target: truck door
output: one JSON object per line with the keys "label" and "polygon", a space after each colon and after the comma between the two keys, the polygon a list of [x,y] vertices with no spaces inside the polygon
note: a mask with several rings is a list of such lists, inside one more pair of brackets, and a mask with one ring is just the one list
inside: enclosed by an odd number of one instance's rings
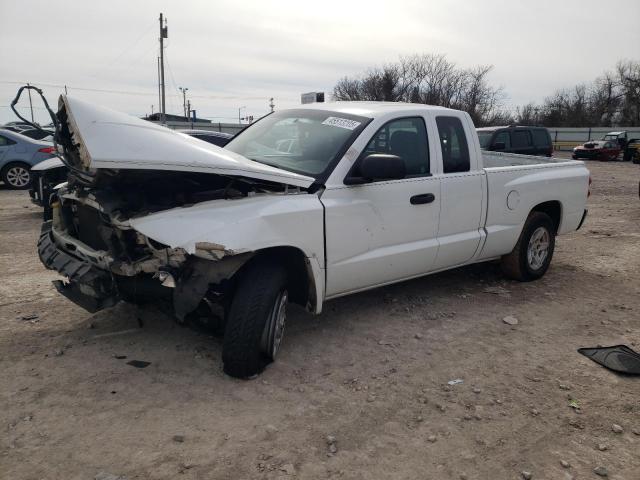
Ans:
{"label": "truck door", "polygon": [[442,171],[436,176],[440,179],[441,187],[440,218],[438,232],[439,249],[434,268],[441,269],[462,264],[473,258],[482,237],[480,232],[483,208],[487,208],[483,204],[483,171],[478,163],[479,154],[468,140],[474,135],[462,117],[451,114],[436,114],[434,119],[439,138],[439,154]]}
{"label": "truck door", "polygon": [[404,160],[407,174],[404,179],[377,181],[365,184],[328,187],[321,197],[325,210],[327,270],[326,296],[330,297],[424,274],[432,269],[438,250],[437,234],[440,203],[440,180],[432,176],[430,159],[435,155],[435,144],[427,136],[424,117],[413,116],[391,120],[380,127],[367,144],[359,158],[374,153],[386,153],[400,156]]}

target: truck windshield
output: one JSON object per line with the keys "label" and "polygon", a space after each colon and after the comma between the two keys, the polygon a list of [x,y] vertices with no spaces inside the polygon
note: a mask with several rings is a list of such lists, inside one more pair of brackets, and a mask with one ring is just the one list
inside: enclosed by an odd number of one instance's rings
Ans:
{"label": "truck windshield", "polygon": [[350,145],[368,122],[368,118],[331,111],[297,109],[273,113],[250,126],[224,147],[254,161],[297,173],[318,177],[330,167],[340,153]]}
{"label": "truck windshield", "polygon": [[479,131],[477,132],[481,148],[485,149],[488,148],[493,134],[495,132],[491,131]]}

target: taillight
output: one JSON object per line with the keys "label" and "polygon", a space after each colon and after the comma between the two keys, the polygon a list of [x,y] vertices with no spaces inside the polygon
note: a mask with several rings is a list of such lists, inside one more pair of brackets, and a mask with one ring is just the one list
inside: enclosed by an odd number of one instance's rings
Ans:
{"label": "taillight", "polygon": [[56,150],[55,147],[51,146],[49,147],[44,147],[40,149],[38,149],[38,152],[44,153],[51,154],[55,153]]}
{"label": "taillight", "polygon": [[590,197],[591,193],[592,178],[590,174],[589,178],[588,187],[588,197]]}

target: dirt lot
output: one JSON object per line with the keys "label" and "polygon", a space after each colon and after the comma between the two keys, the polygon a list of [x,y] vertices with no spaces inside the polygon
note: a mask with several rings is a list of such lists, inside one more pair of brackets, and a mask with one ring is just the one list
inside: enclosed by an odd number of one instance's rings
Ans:
{"label": "dirt lot", "polygon": [[[517,479],[527,470],[534,479],[595,479],[594,467],[606,467],[610,479],[640,480],[640,378],[617,376],[576,353],[577,347],[625,343],[640,351],[640,204],[637,193],[640,167],[629,163],[591,163],[594,182],[588,221],[581,231],[560,238],[550,272],[540,281],[526,284],[505,281],[494,264],[473,266],[330,302],[319,318],[294,310],[279,360],[253,381],[237,381],[221,374],[221,339],[176,324],[160,309],[137,310],[124,304],[91,316],[57,294],[50,282],[56,275],[42,267],[35,253],[41,211],[29,203],[26,192],[0,191],[0,477],[10,479],[151,479],[335,478],[340,479]],[[337,452],[330,455],[326,436],[335,435]],[[151,362],[145,369],[128,366],[130,359]],[[508,314],[517,317],[518,324],[511,327],[502,321]],[[622,434],[611,431],[614,423],[623,427]],[[579,411],[569,407],[571,398],[578,402]],[[451,379],[462,379],[464,383],[449,387]]]}

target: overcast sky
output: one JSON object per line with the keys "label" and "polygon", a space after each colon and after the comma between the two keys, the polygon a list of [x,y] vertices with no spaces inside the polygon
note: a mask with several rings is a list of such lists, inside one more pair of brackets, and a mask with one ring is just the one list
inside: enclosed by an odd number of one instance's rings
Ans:
{"label": "overcast sky", "polygon": [[[69,94],[139,116],[157,109],[158,13],[163,12],[168,19],[169,37],[166,47],[167,113],[182,113],[182,99],[177,86],[189,87],[188,95],[199,116],[225,121],[237,120],[238,107],[247,106],[242,114],[262,115],[268,111],[268,99],[274,96],[276,109],[298,105],[302,91],[331,91],[339,77],[357,75],[370,67],[397,60],[399,56],[420,53],[442,53],[461,66],[495,65],[490,78],[494,84],[504,87],[508,107],[542,99],[558,88],[592,80],[621,59],[640,60],[640,0],[503,1],[499,0],[375,1],[262,1],[244,0],[160,1],[0,0],[0,123],[16,119],[8,107],[20,82],[30,82],[43,88],[51,103],[67,84]],[[45,120],[42,109],[35,108],[37,119]]]}

